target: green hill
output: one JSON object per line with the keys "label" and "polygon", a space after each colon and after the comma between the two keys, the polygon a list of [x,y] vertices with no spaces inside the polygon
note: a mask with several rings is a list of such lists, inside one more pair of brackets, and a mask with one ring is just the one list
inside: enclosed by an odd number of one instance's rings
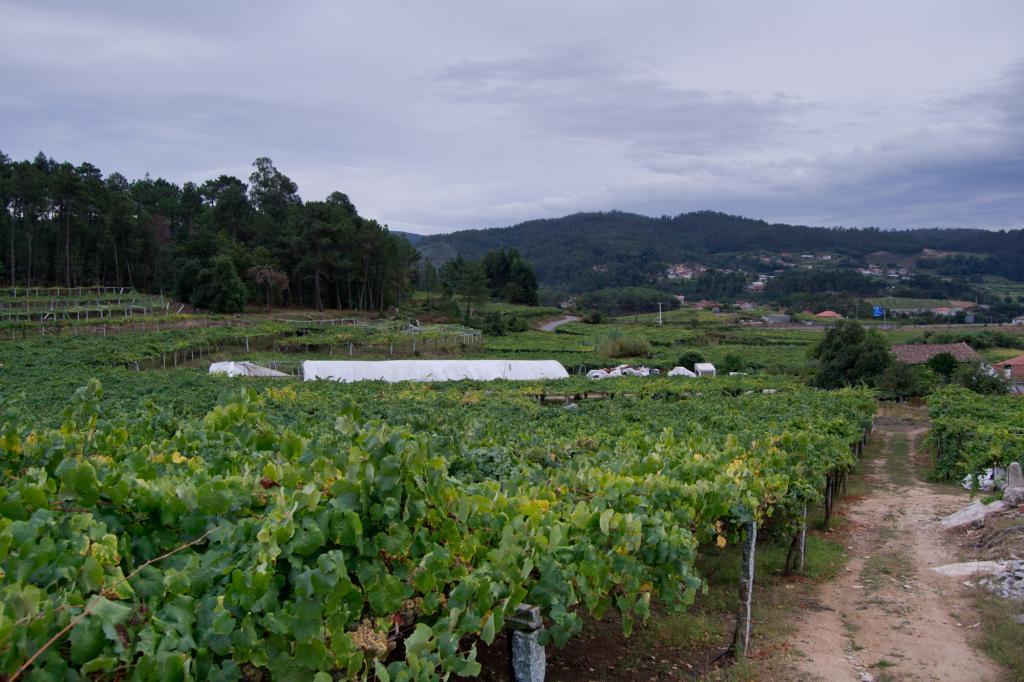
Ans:
{"label": "green hill", "polygon": [[[640,284],[666,264],[697,260],[736,262],[759,253],[794,252],[828,252],[856,259],[883,250],[901,258],[922,253],[923,248],[941,252],[973,253],[983,258],[996,256],[1000,262],[1024,264],[1024,231],[994,231],[959,229],[922,229],[890,231],[873,228],[832,228],[777,224],[707,210],[657,218],[622,212],[579,213],[555,219],[533,220],[509,227],[468,230],[424,237],[415,245],[424,257],[438,264],[458,254],[474,259],[495,248],[515,247],[534,267],[542,284],[588,291],[602,286]],[[1024,265],[1009,266],[1022,271],[1010,273],[1024,279]]]}

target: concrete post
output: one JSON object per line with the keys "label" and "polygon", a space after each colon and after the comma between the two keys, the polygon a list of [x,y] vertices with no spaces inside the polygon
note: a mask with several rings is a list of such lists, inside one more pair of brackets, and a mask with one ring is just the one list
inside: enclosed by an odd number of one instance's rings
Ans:
{"label": "concrete post", "polygon": [[545,678],[546,666],[545,650],[538,640],[543,628],[543,622],[539,607],[521,604],[517,608],[516,614],[506,620],[507,634],[509,642],[509,657],[512,676],[515,682],[543,682]]}

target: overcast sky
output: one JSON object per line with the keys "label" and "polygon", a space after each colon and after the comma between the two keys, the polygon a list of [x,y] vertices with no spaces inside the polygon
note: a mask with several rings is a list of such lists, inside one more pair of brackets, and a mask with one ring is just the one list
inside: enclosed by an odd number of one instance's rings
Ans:
{"label": "overcast sky", "polygon": [[247,179],[253,159],[265,155],[298,183],[307,201],[341,189],[363,213],[403,230],[426,233],[500,225],[588,210],[620,209],[655,215],[710,209],[778,221],[828,225],[1024,227],[1024,1],[603,2],[453,2],[36,2],[0,2],[0,150],[19,160],[41,151],[60,160],[93,162],[104,171],[199,181],[227,172]]}

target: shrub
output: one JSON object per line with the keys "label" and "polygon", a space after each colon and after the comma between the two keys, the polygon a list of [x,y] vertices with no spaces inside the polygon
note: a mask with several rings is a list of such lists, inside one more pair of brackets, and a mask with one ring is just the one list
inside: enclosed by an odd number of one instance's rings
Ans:
{"label": "shrub", "polygon": [[745,363],[742,357],[734,353],[728,353],[723,359],[718,368],[722,373],[737,372],[745,368]]}
{"label": "shrub", "polygon": [[510,332],[521,332],[529,330],[529,325],[524,317],[517,315],[510,315],[507,321],[507,327]]}
{"label": "shrub", "polygon": [[921,397],[930,393],[936,384],[936,372],[924,366],[913,366],[897,362],[890,365],[880,377],[878,385],[880,397],[884,400],[903,400],[916,397]]}
{"label": "shrub", "polygon": [[951,353],[946,352],[937,354],[927,361],[927,366],[937,373],[943,375],[948,381],[958,368],[959,364],[957,360]]}
{"label": "shrub", "polygon": [[691,350],[683,353],[678,360],[678,365],[692,370],[695,364],[705,361],[704,357],[700,352]]}
{"label": "shrub", "polygon": [[651,349],[649,341],[645,338],[625,336],[617,332],[613,332],[600,339],[597,345],[597,352],[605,357],[616,358],[647,356]]}
{"label": "shrub", "polygon": [[962,365],[953,376],[952,381],[976,393],[990,395],[1008,394],[1009,386],[1005,379],[980,363]]}
{"label": "shrub", "polygon": [[494,336],[502,336],[506,334],[508,330],[505,317],[499,312],[488,312],[483,315],[482,319],[478,319],[467,321],[468,324],[480,328],[485,335]]}
{"label": "shrub", "polygon": [[861,384],[874,384],[893,361],[888,344],[878,331],[866,329],[855,321],[843,320],[829,330],[811,350],[811,356],[819,360],[819,366],[814,382],[818,387],[830,389]]}
{"label": "shrub", "polygon": [[211,260],[209,266],[200,271],[196,279],[196,286],[192,293],[190,302],[197,307],[206,308],[219,313],[242,313],[248,296],[248,288],[239,276],[231,259],[225,255],[219,255]]}

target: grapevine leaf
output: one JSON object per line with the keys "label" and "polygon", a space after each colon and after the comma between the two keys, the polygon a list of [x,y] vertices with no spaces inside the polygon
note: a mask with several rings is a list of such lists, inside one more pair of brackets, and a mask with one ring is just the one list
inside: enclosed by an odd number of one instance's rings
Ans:
{"label": "grapevine leaf", "polygon": [[427,625],[423,623],[416,624],[414,632],[405,640],[405,645],[406,651],[416,655],[421,655],[430,649],[430,641],[433,635],[432,629]]}
{"label": "grapevine leaf", "polygon": [[378,615],[388,615],[399,610],[405,595],[405,587],[402,581],[393,575],[384,575],[378,581],[366,586],[366,596],[372,610]]}
{"label": "grapevine leaf", "polygon": [[97,657],[102,652],[106,642],[100,620],[94,617],[90,617],[72,629],[70,636],[71,650],[70,650],[72,662],[77,665],[81,665]]}
{"label": "grapevine leaf", "polygon": [[104,571],[102,565],[92,556],[87,556],[84,560],[82,565],[81,574],[82,587],[87,592],[94,592],[98,590],[102,587],[104,579]]}
{"label": "grapevine leaf", "polygon": [[495,636],[495,622],[494,613],[488,615],[481,630],[480,638],[488,645],[492,643]]}

